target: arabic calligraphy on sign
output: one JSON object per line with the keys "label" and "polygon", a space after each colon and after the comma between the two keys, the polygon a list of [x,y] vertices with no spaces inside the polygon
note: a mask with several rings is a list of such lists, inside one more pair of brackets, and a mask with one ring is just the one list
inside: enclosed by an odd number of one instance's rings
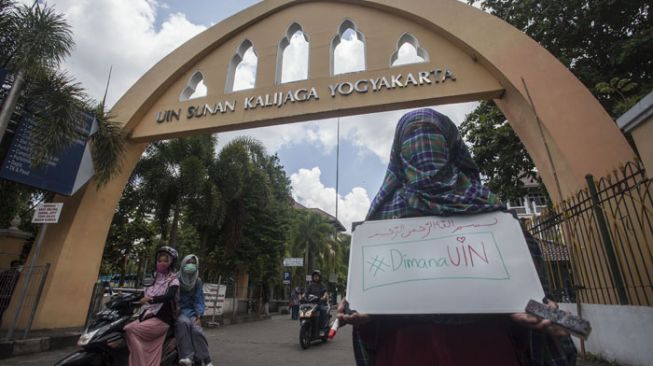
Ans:
{"label": "arabic calligraphy on sign", "polygon": [[464,225],[456,225],[455,218],[447,218],[445,219],[428,220],[421,224],[417,225],[411,225],[399,224],[389,227],[382,232],[378,232],[368,236],[369,239],[378,238],[385,238],[390,240],[394,240],[398,238],[405,239],[415,238],[418,239],[424,239],[433,234],[441,234],[445,232],[455,233],[466,228],[470,228],[487,227],[496,225],[499,221],[495,218],[487,223],[475,223]]}

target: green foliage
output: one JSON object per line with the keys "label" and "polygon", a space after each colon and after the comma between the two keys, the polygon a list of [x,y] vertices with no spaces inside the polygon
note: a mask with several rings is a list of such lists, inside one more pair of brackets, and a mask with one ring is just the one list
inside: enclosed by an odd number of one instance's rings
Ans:
{"label": "green foliage", "polygon": [[[24,81],[11,119],[15,124],[21,123],[23,115],[30,115],[36,123],[30,134],[32,150],[31,162],[33,166],[40,166],[81,137],[82,112],[94,113],[98,121],[99,131],[92,139],[92,149],[98,186],[103,184],[120,171],[120,162],[124,141],[118,125],[110,121],[103,111],[103,106],[96,106],[88,97],[80,85],[71,77],[59,69],[60,63],[69,55],[73,45],[71,28],[65,21],[64,16],[48,5],[17,5],[14,1],[0,0],[0,65],[15,76],[24,74]],[[40,190],[2,181],[0,192],[3,215],[0,219],[0,227],[6,226],[6,218],[29,209],[30,203],[43,194]],[[4,158],[11,142],[6,133],[0,144],[0,161]],[[0,103],[4,103],[9,91],[0,88]]]}
{"label": "green foliage", "polygon": [[[609,0],[603,1],[569,0],[469,0],[468,3],[479,4],[485,10],[523,31],[552,53],[584,83],[613,117],[618,117],[653,89],[653,25],[651,18],[651,4],[637,0]],[[468,116],[462,126],[463,135],[472,146],[472,152],[482,172],[488,179],[488,185],[506,199],[521,195],[521,177],[533,175],[533,163],[509,125],[505,124],[498,108],[492,102],[484,102]]]}
{"label": "green foliage", "polygon": [[468,115],[460,126],[460,130],[465,139],[471,146],[470,150],[483,176],[488,178],[487,184],[489,188],[500,196],[503,200],[507,200],[524,196],[525,191],[522,179],[529,178],[538,179],[533,162],[521,142],[494,103],[490,101],[484,101],[472,113]]}
{"label": "green foliage", "polygon": [[0,6],[0,13],[3,17],[3,33],[8,36],[0,38],[3,46],[0,50],[4,67],[14,71],[23,70],[28,76],[34,76],[46,71],[55,70],[64,58],[68,56],[74,45],[70,26],[66,23],[63,14],[56,13],[55,9],[46,5],[24,5],[16,6],[12,1],[1,1]]}
{"label": "green foliage", "polygon": [[[248,138],[237,138],[225,146],[217,155],[215,151],[216,138],[208,135],[157,142],[149,146],[134,172],[124,193],[110,233],[104,262],[109,269],[109,263],[124,264],[124,257],[137,257],[141,263],[152,255],[155,247],[164,243],[176,246],[181,256],[193,253],[200,255],[202,276],[209,281],[216,281],[221,274],[225,278],[232,276],[239,270],[248,270],[251,283],[280,283],[285,245],[289,239],[291,223],[291,210],[290,183],[276,155],[269,156],[259,141]],[[124,233],[143,232],[136,229],[142,224],[135,217],[141,217],[154,232],[147,239],[135,235],[129,236]],[[136,255],[133,249],[139,242],[147,243]]]}

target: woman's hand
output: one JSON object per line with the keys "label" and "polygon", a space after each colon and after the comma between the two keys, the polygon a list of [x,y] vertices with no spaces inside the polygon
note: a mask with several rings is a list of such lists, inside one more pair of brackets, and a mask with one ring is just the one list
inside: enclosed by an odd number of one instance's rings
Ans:
{"label": "woman's hand", "polygon": [[337,309],[337,318],[339,322],[339,326],[341,327],[347,324],[358,325],[364,324],[370,321],[370,317],[368,314],[364,314],[356,312],[349,314],[346,313],[346,309],[348,308],[348,302],[344,298],[339,305]]}
{"label": "woman's hand", "polygon": [[202,326],[201,319],[198,317],[194,317],[194,321],[195,325],[196,325],[200,327]]}
{"label": "woman's hand", "polygon": [[149,304],[152,299],[151,297],[145,296],[139,301],[140,306],[141,305]]}
{"label": "woman's hand", "polygon": [[[549,320],[540,318],[530,314],[526,313],[516,313],[511,315],[512,320],[524,326],[534,329],[546,332],[553,336],[558,337],[568,336],[570,333],[565,329],[554,324]],[[552,308],[557,308],[557,304],[550,299],[546,305]]]}

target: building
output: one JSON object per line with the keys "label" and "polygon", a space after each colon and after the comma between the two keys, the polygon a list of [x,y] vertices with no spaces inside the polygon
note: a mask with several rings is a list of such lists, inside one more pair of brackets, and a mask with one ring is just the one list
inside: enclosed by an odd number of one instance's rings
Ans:
{"label": "building", "polygon": [[517,215],[519,219],[531,219],[535,216],[539,216],[543,210],[547,208],[548,204],[548,197],[543,192],[543,188],[541,184],[532,178],[523,178],[522,181],[526,190],[526,194],[522,197],[510,200],[506,203],[508,209],[516,211]]}

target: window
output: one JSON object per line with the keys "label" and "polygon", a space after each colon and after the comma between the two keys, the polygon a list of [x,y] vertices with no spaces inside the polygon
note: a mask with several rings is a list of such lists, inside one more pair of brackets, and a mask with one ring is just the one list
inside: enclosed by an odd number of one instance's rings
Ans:
{"label": "window", "polygon": [[429,60],[428,52],[420,46],[416,38],[412,35],[408,33],[404,33],[399,39],[395,50],[391,57],[390,64],[392,66],[397,66],[409,64],[428,62]]}
{"label": "window", "polygon": [[308,79],[309,51],[309,41],[301,26],[297,23],[293,23],[288,29],[285,36],[281,41],[279,45],[277,60],[277,82],[284,83]]}
{"label": "window", "polygon": [[362,71],[366,69],[365,56],[365,42],[364,35],[359,31],[354,23],[350,20],[345,20],[338,29],[338,34],[332,41],[332,48],[331,71],[332,75],[336,75],[354,72]]}
{"label": "window", "polygon": [[249,40],[245,40],[238,48],[236,53],[233,57],[228,67],[227,78],[225,88],[225,92],[229,93],[230,92],[254,88],[255,85],[258,59],[253,46]]}

